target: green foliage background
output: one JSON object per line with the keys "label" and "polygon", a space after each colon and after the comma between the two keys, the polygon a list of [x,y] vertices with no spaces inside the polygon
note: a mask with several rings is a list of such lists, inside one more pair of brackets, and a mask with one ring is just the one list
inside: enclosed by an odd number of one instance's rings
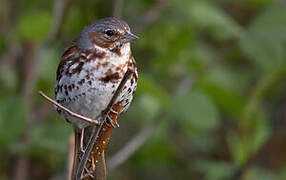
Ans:
{"label": "green foliage background", "polygon": [[107,160],[123,148],[130,140],[143,130],[148,130],[147,140],[124,163],[108,172],[108,179],[167,179],[201,179],[212,180],[219,179],[268,180],[286,178],[286,82],[286,2],[282,0],[143,0],[70,0],[61,20],[55,7],[66,0],[45,1],[27,0],[1,0],[0,17],[0,179],[62,179],[66,178],[68,147],[72,134],[71,125],[62,120],[50,104],[38,95],[37,91],[42,90],[53,98],[56,69],[64,48],[79,34],[82,28],[97,19],[113,15],[115,12],[130,24],[135,33],[141,37],[131,46],[139,69],[139,82],[136,96],[129,110],[119,118],[120,128],[114,130],[107,152]]}

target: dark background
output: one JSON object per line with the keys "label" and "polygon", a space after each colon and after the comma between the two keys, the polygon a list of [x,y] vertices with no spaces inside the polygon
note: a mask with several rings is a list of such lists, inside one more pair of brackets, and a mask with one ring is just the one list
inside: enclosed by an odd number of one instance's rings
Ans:
{"label": "dark background", "polygon": [[137,62],[139,73],[139,82],[136,96],[129,110],[119,118],[120,128],[114,130],[106,155],[108,166],[108,179],[112,180],[199,179],[213,180],[228,179],[261,180],[286,179],[286,82],[286,2],[281,0],[122,0],[0,0],[0,160],[0,179],[4,180],[53,179],[51,180],[65,179],[67,173],[69,145],[72,139],[72,130],[71,125],[62,120],[49,103],[37,94],[37,90],[42,90],[51,97],[54,97],[55,72],[61,56],[65,48],[80,32],[82,28],[97,19],[110,16],[121,17],[128,22],[134,32],[141,38],[132,44],[133,54]]}

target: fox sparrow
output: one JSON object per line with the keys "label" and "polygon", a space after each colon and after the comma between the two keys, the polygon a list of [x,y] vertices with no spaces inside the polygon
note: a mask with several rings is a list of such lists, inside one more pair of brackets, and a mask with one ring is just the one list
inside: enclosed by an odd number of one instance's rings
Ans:
{"label": "fox sparrow", "polygon": [[[133,74],[127,81],[109,112],[107,117],[111,123],[115,123],[118,115],[129,107],[136,89],[138,76],[135,61],[131,53],[130,42],[138,38],[137,36],[131,33],[128,24],[122,20],[113,17],[101,19],[84,28],[79,36],[65,51],[59,64],[57,71],[57,76],[55,90],[56,101],[73,112],[92,119],[98,119],[107,106],[114,94],[128,68],[133,70]],[[87,143],[89,137],[94,126],[87,122],[69,115],[59,109],[57,110],[65,120],[72,123],[74,128],[75,134],[75,156],[74,161],[79,161],[79,153]],[[107,125],[99,135],[86,165],[84,174],[93,175],[88,171],[94,171],[95,164],[98,162],[98,157],[102,154],[107,143],[112,129]]]}

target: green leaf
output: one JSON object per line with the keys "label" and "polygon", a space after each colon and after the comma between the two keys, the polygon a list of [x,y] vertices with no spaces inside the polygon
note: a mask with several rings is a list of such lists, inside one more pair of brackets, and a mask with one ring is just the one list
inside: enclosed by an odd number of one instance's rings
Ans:
{"label": "green leaf", "polygon": [[204,178],[202,179],[211,180],[215,180],[230,179],[232,174],[235,172],[235,168],[233,165],[226,162],[217,161],[207,160],[197,160],[199,161],[195,162],[195,168],[199,170],[198,171],[203,173],[204,174]]}
{"label": "green leaf", "polygon": [[234,132],[229,132],[229,134],[227,137],[229,148],[232,155],[232,158],[235,164],[239,165],[243,165],[249,158],[255,154],[268,139],[270,136],[270,129],[268,121],[262,113],[261,113],[257,115],[256,119],[252,120],[253,122],[252,127],[250,130],[246,129],[241,129],[241,132],[245,132],[242,135],[238,133]]}
{"label": "green leaf", "polygon": [[191,21],[192,21],[200,28],[208,31],[216,38],[220,40],[224,40],[232,38],[239,37],[241,30],[239,26],[232,18],[217,7],[214,6],[209,3],[208,3],[201,1],[197,1],[199,2],[195,2],[190,6],[188,6],[190,10],[188,10]]}
{"label": "green leaf", "polygon": [[160,105],[164,107],[168,107],[169,105],[169,97],[165,90],[158,85],[160,84],[157,83],[151,78],[150,77],[143,74],[139,76],[138,86],[137,89],[137,93],[142,94],[140,93],[148,94],[152,96],[157,99],[157,100],[160,104]]}
{"label": "green leaf", "polygon": [[158,113],[161,107],[160,103],[158,101],[155,97],[148,94],[141,94],[143,95],[139,96],[136,102],[137,104],[138,102],[137,109],[140,110],[137,114],[138,117],[142,117],[144,121],[150,121],[154,119]]}
{"label": "green leaf", "polygon": [[225,66],[221,67],[217,67],[212,69],[198,80],[197,87],[207,93],[220,108],[229,115],[236,118],[242,111],[245,103],[242,92],[247,89],[250,83],[251,74],[248,72],[240,69],[236,69]]}
{"label": "green leaf", "polygon": [[26,40],[41,41],[48,38],[47,35],[48,37],[51,27],[51,14],[42,11],[39,11],[35,12],[31,12],[22,16],[21,17],[19,21],[18,28],[19,37],[22,39]]}
{"label": "green leaf", "polygon": [[[243,177],[242,179],[247,180],[277,180],[281,178],[279,178],[277,177],[276,173],[274,173],[268,169],[257,167],[250,167],[246,172]],[[281,179],[282,180],[283,178]]]}
{"label": "green leaf", "polygon": [[254,22],[250,26],[247,32],[243,36],[240,41],[240,46],[243,52],[248,56],[250,61],[256,65],[261,69],[265,71],[274,70],[274,71],[286,65],[286,60],[285,62],[286,54],[286,45],[285,47],[286,39],[286,23],[285,19],[286,13],[286,4],[282,4],[279,6],[275,6],[267,9],[263,14],[256,18]]}
{"label": "green leaf", "polygon": [[[62,152],[66,152],[66,150],[68,146],[68,138],[71,136],[72,132],[72,128],[68,126],[67,125],[67,124],[63,122],[54,123],[48,122],[50,123],[45,123],[33,129],[31,137],[31,144],[33,148],[33,151],[36,151],[36,149],[42,149],[51,151]],[[45,153],[42,151],[38,151],[38,153]]]}
{"label": "green leaf", "polygon": [[16,88],[19,82],[18,83],[17,73],[14,67],[8,64],[4,63],[0,65],[0,81],[2,86],[6,88],[9,92],[11,92],[15,91]]}
{"label": "green leaf", "polygon": [[201,92],[197,91],[189,94],[183,95],[175,96],[172,102],[172,112],[177,118],[180,123],[184,126],[186,125],[195,128],[205,130],[210,130],[216,128],[219,123],[219,115],[217,110],[216,107],[208,96]]}
{"label": "green leaf", "polygon": [[277,0],[246,0],[247,2],[245,3],[249,3],[251,5],[259,6],[263,6],[270,5],[270,4],[275,2]]}
{"label": "green leaf", "polygon": [[5,98],[0,101],[0,143],[9,144],[14,142],[15,141],[19,140],[19,139],[23,134],[27,127],[27,112],[25,108],[24,102],[18,97],[3,97]]}

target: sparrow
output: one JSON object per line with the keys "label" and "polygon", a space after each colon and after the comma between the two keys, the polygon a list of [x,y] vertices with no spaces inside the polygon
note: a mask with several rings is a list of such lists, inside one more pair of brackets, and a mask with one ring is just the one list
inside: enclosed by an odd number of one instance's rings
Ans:
{"label": "sparrow", "polygon": [[[88,118],[103,121],[101,115],[108,105],[128,68],[134,72],[125,84],[109,112],[107,116],[107,121],[112,125],[116,124],[116,120],[119,114],[127,110],[133,98],[137,86],[138,74],[135,60],[132,55],[130,43],[139,38],[131,32],[130,28],[126,22],[117,18],[111,17],[98,20],[83,29],[78,37],[68,47],[63,54],[57,70],[55,90],[55,97],[57,102],[71,111]],[[75,135],[75,151],[73,169],[76,169],[79,161],[81,152],[83,152],[89,138],[94,125],[90,123],[69,115],[57,107],[57,110],[66,121],[72,123]],[[83,174],[87,179],[92,179],[93,173],[98,162],[100,156],[104,156],[104,149],[107,144],[111,134],[112,127],[106,125],[97,138],[92,151],[85,166]]]}

